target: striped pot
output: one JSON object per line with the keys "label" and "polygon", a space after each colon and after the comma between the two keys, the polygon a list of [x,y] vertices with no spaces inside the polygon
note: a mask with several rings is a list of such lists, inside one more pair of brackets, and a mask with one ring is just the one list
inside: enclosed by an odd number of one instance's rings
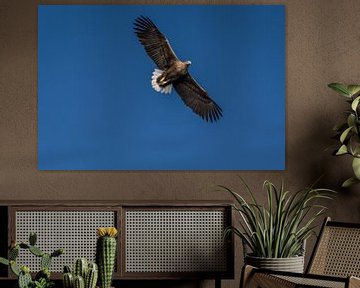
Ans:
{"label": "striped pot", "polygon": [[293,272],[302,273],[304,272],[304,256],[298,256],[286,258],[267,258],[251,256],[249,254],[245,256],[245,264],[253,266],[259,268],[272,270],[279,271]]}

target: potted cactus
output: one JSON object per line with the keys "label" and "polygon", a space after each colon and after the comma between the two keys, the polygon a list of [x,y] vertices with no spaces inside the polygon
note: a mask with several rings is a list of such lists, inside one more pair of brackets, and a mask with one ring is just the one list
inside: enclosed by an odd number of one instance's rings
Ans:
{"label": "potted cactus", "polygon": [[95,288],[97,283],[98,275],[98,268],[96,263],[91,262],[89,263],[86,258],[79,258],[75,262],[73,271],[72,273],[70,267],[66,266],[64,267],[63,280],[63,288]]}
{"label": "potted cactus", "polygon": [[[63,254],[63,249],[57,249],[51,253],[47,253],[43,252],[40,248],[36,246],[37,238],[36,233],[30,233],[29,239],[29,243],[20,242],[18,243],[15,242],[11,243],[8,254],[8,259],[0,257],[0,263],[5,265],[10,266],[11,271],[18,277],[18,288],[48,288],[53,286],[54,284],[50,279],[51,274],[49,269],[53,258],[59,256]],[[25,265],[19,266],[16,260],[19,254],[19,249],[23,249],[27,250],[34,255],[40,258],[40,263],[41,269],[35,276],[34,281],[31,276],[29,267]]]}
{"label": "potted cactus", "polygon": [[118,233],[117,229],[114,227],[101,227],[97,229],[97,236],[98,236],[96,248],[96,259],[99,270],[99,288],[111,288],[112,277],[114,270],[116,255],[116,245],[117,247],[116,237]]}

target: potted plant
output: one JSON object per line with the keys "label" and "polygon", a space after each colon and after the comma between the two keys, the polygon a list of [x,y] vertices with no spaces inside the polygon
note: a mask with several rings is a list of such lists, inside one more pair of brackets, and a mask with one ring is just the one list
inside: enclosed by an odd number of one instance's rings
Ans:
{"label": "potted plant", "polygon": [[[64,253],[64,249],[58,249],[50,253],[45,253],[36,245],[37,241],[37,237],[36,233],[30,233],[29,239],[29,243],[22,242],[16,243],[17,242],[12,242],[8,252],[8,258],[0,257],[0,263],[5,265],[10,266],[11,271],[18,277],[18,281],[17,288],[49,288],[54,286],[54,282],[50,280],[51,273],[49,269],[51,264],[54,257],[58,257]],[[40,258],[40,266],[41,270],[37,272],[33,280],[30,272],[30,268],[25,265],[19,265],[16,261],[20,253],[20,249],[27,250],[32,254]]]}
{"label": "potted plant", "polygon": [[355,175],[343,182],[342,187],[348,187],[354,184],[360,183],[360,109],[359,105],[360,99],[360,85],[346,85],[339,83],[332,83],[327,86],[339,94],[345,97],[350,105],[350,109],[346,113],[347,116],[345,121],[339,125],[335,126],[334,130],[336,133],[335,137],[339,140],[339,144],[333,154],[338,156],[343,155],[350,155],[352,158],[352,168]]}
{"label": "potted plant", "polygon": [[[316,219],[324,213],[326,207],[318,204],[318,200],[325,199],[331,199],[331,195],[334,191],[327,189],[316,189],[311,187],[302,189],[294,193],[285,190],[283,184],[278,189],[271,181],[266,180],[263,185],[267,195],[267,201],[266,205],[260,204],[247,184],[241,179],[244,185],[246,192],[252,201],[248,201],[242,196],[234,190],[224,186],[219,186],[221,190],[229,192],[234,197],[235,201],[233,207],[240,217],[239,227],[232,226],[226,229],[226,234],[231,232],[240,237],[244,246],[248,248],[244,250],[245,263],[256,267],[274,270],[297,272],[302,273],[304,268],[304,248],[305,242],[314,232],[316,225]],[[246,252],[250,249],[250,253]]]}

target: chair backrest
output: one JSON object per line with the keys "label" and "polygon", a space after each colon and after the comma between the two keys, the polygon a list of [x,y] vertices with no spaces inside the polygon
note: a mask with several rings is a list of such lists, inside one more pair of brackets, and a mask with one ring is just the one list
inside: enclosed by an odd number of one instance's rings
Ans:
{"label": "chair backrest", "polygon": [[322,228],[312,256],[307,269],[307,273],[322,275],[337,276],[353,276],[360,277],[360,223],[353,223],[333,222],[330,218],[326,218]]}

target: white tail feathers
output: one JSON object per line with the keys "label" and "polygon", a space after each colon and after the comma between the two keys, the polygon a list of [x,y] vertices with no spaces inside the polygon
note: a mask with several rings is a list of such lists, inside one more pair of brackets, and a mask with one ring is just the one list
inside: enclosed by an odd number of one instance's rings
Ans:
{"label": "white tail feathers", "polygon": [[159,69],[155,68],[154,73],[153,71],[151,83],[153,88],[158,92],[167,94],[171,93],[172,89],[172,84],[170,84],[164,87],[159,86],[159,85],[157,82],[158,77],[161,75],[162,75],[163,71]]}

